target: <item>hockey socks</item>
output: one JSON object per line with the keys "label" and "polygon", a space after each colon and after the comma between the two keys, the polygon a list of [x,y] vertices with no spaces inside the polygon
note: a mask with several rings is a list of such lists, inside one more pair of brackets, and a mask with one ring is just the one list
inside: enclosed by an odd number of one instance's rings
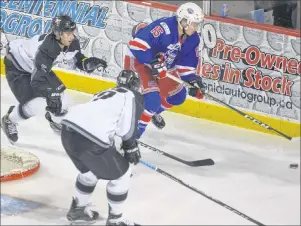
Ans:
{"label": "hockey socks", "polygon": [[89,202],[89,200],[95,188],[98,181],[98,180],[95,175],[91,172],[86,172],[88,173],[82,174],[80,173],[77,178],[76,184],[75,197],[77,198],[78,202],[78,206],[86,206]]}
{"label": "hockey socks", "polygon": [[146,110],[143,111],[145,112],[143,112],[138,124],[139,131],[137,139],[139,139],[141,136],[145,131],[147,126],[151,120],[154,114]]}

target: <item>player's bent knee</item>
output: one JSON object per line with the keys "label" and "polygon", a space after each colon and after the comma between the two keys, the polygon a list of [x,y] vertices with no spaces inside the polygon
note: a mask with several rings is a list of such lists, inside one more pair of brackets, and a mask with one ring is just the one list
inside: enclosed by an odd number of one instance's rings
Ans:
{"label": "player's bent knee", "polygon": [[144,107],[147,111],[155,113],[160,109],[161,104],[161,100],[160,93],[156,91],[152,92],[151,92],[144,95]]}
{"label": "player's bent knee", "polygon": [[89,170],[89,172],[82,174],[81,172],[78,176],[76,182],[76,188],[81,191],[88,194],[93,192],[95,188],[98,181],[97,177],[91,172]]}
{"label": "player's bent knee", "polygon": [[118,179],[109,181],[107,185],[107,187],[110,191],[114,192],[117,188],[120,191],[127,191],[129,187],[131,172],[132,174],[131,165],[126,172],[120,177]]}
{"label": "player's bent knee", "polygon": [[21,109],[19,109],[19,112],[22,117],[31,118],[29,117],[37,116],[45,114],[46,102],[47,101],[43,98],[41,97],[37,97],[29,101],[21,106],[20,105]]}
{"label": "player's bent knee", "polygon": [[185,101],[187,96],[187,92],[185,88],[182,88],[181,91],[174,95],[167,98],[166,99],[167,102],[172,105],[181,105]]}
{"label": "player's bent knee", "polygon": [[96,185],[98,181],[97,177],[90,171],[86,173],[80,173],[78,176],[78,180],[85,184],[90,185]]}

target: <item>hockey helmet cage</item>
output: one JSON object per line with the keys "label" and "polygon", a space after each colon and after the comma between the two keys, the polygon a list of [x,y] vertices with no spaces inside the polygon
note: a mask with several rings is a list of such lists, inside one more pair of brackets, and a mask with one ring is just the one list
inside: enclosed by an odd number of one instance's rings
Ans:
{"label": "hockey helmet cage", "polygon": [[62,15],[63,16],[58,16],[53,19],[52,24],[52,28],[53,32],[59,32],[61,34],[63,32],[71,32],[75,31],[76,27],[76,23],[74,22],[70,16]]}
{"label": "hockey helmet cage", "polygon": [[122,70],[119,74],[117,78],[117,87],[123,87],[140,92],[141,88],[141,80],[135,72],[131,70]]}

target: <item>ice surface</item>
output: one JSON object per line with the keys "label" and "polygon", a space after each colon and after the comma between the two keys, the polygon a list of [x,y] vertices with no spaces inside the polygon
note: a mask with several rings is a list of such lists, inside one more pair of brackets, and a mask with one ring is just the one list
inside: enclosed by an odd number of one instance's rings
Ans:
{"label": "ice surface", "polygon": [[[213,158],[217,165],[205,167],[193,168],[159,155],[145,148],[141,148],[144,160],[157,166],[193,186],[264,224],[300,225],[300,168],[296,169],[289,168],[290,163],[300,163],[300,142],[290,142],[280,137],[255,132],[171,113],[163,113],[167,126],[162,130],[158,130],[151,124],[141,141],[186,160],[194,160],[206,158]],[[19,141],[14,146],[24,150],[29,151],[38,156],[41,162],[41,168],[36,174],[21,180],[1,183],[1,216],[1,224],[12,224],[16,225],[33,224],[66,224],[65,216],[71,203],[77,171],[68,158],[62,147],[60,139],[50,128],[44,117],[35,117],[19,124]],[[223,224],[242,225],[254,225],[254,224],[221,206],[144,166],[140,164],[134,168],[134,175],[131,181],[131,187],[125,207],[124,216],[141,224],[148,225],[154,224],[167,225],[219,225]],[[107,218],[107,205],[105,189],[106,181],[100,181],[92,197],[92,202],[103,217]],[[9,106],[16,103],[4,77],[1,77],[1,116],[5,114]],[[13,210],[17,204],[11,205],[19,199],[31,201],[41,206],[13,214],[7,210]],[[78,103],[82,103],[90,99],[89,95],[73,91],[66,91]],[[9,146],[9,143],[1,130],[1,146]]]}

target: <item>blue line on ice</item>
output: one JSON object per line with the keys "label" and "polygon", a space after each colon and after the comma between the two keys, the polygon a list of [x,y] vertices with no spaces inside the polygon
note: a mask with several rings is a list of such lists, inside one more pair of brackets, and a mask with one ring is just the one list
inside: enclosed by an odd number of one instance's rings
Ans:
{"label": "blue line on ice", "polygon": [[30,201],[20,199],[1,194],[1,214],[8,215],[14,215],[19,213],[26,212],[39,208],[43,205],[41,204]]}

